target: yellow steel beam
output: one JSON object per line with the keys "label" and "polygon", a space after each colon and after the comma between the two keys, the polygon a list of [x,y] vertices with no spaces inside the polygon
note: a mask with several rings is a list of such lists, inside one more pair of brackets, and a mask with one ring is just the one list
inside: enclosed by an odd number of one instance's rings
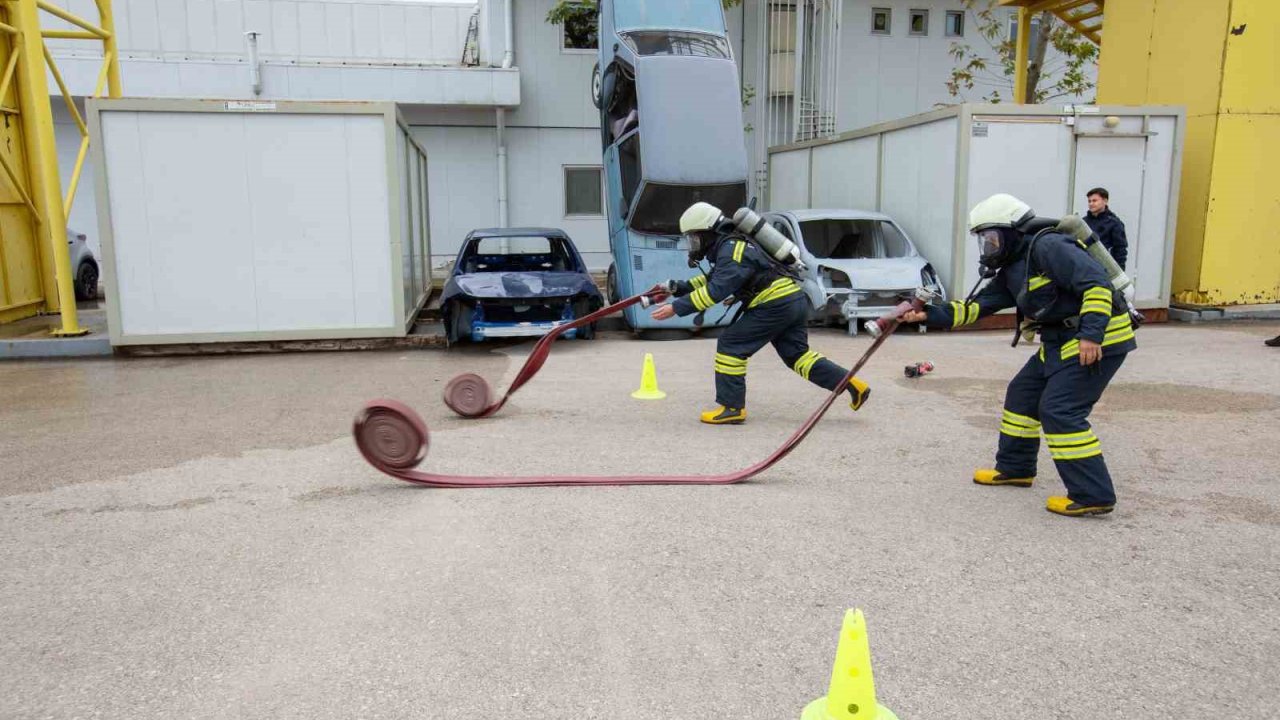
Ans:
{"label": "yellow steel beam", "polygon": [[73,96],[67,87],[54,58],[47,45],[42,43],[44,58],[61,92],[67,108],[78,127],[82,137],[88,135],[87,126],[74,102]]}
{"label": "yellow steel beam", "polygon": [[[112,34],[105,29],[93,25],[87,21],[55,5],[50,4],[44,0],[36,0],[36,7],[81,28],[101,39],[108,39]],[[40,34],[37,20],[36,35]]]}
{"label": "yellow steel beam", "polygon": [[[108,36],[104,41],[104,58],[110,58],[107,69],[107,77],[109,97],[118,99],[122,94],[121,76],[118,60],[120,56],[115,29],[111,0],[95,0],[99,13],[102,27]],[[101,96],[100,91],[94,96]]]}
{"label": "yellow steel beam", "polygon": [[[87,332],[79,327],[73,284],[73,276],[66,238],[66,226],[58,168],[54,126],[44,62],[40,62],[44,41],[42,37],[38,10],[42,9],[91,31],[97,30],[73,15],[39,0],[10,0],[11,21],[20,31],[15,44],[15,52],[20,51],[23,58],[18,67],[19,103],[25,153],[37,218],[41,220],[37,236],[43,241],[52,260],[53,283],[46,283],[46,308],[60,312],[61,327],[54,335],[80,335]],[[56,294],[49,292],[56,288]]]}
{"label": "yellow steel beam", "polygon": [[1029,104],[1032,99],[1028,97],[1028,89],[1026,80],[1029,57],[1029,40],[1032,12],[1027,7],[1021,7],[1018,11],[1017,21],[1018,27],[1015,56],[1014,99],[1014,104]]}
{"label": "yellow steel beam", "polygon": [[15,27],[5,23],[0,23],[0,31],[12,35],[16,35],[18,31]]}
{"label": "yellow steel beam", "polygon": [[101,40],[102,38],[95,34],[85,31],[49,30],[43,30],[41,34],[45,39],[63,39],[86,40]]}
{"label": "yellow steel beam", "polygon": [[33,215],[37,224],[41,224],[41,219],[37,208],[27,190],[23,187],[15,170],[10,164],[3,154],[0,154],[0,166],[4,171],[14,188]]}
{"label": "yellow steel beam", "polygon": [[14,77],[20,55],[15,48],[10,57],[2,78],[0,81],[0,103],[6,96]]}

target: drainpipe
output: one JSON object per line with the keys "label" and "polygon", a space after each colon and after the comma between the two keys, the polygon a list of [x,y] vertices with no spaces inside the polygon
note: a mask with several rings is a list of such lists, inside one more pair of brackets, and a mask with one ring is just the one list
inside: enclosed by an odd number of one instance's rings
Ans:
{"label": "drainpipe", "polygon": [[514,64],[513,12],[513,5],[515,0],[504,0],[505,8],[505,49],[501,67],[504,68],[511,68]]}
{"label": "drainpipe", "polygon": [[248,51],[251,82],[254,95],[257,96],[261,94],[263,87],[260,61],[258,51],[258,37],[261,33],[257,31],[249,31],[245,32],[248,42]]}
{"label": "drainpipe", "polygon": [[[505,140],[505,109],[499,106],[496,110],[498,181],[498,188],[499,227],[506,229],[509,225],[507,151]],[[509,241],[504,238],[501,243],[503,253],[509,252]]]}

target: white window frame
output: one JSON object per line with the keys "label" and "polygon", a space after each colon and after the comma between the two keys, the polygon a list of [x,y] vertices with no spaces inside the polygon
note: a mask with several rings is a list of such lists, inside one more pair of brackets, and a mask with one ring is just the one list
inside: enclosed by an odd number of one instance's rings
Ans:
{"label": "white window frame", "polygon": [[[964,37],[965,33],[966,15],[965,11],[946,11],[946,20],[944,23],[944,35],[947,37]],[[951,19],[959,17],[959,33],[951,33]]]}
{"label": "white window frame", "polygon": [[[880,7],[873,7],[872,12],[870,34],[880,36],[890,36],[892,33],[892,8]],[[875,19],[877,14],[883,12],[886,16],[886,30],[880,31],[875,29]]]}
{"label": "white window frame", "polygon": [[[561,54],[576,55],[582,55],[586,54],[595,55],[599,53],[599,37],[597,37],[597,48],[566,48],[565,25],[563,22],[558,25],[558,37],[559,49]],[[509,2],[513,0],[506,0]],[[599,12],[597,6],[597,13]]]}
{"label": "white window frame", "polygon": [[[908,35],[911,37],[927,37],[929,33],[930,13],[928,9],[913,8],[909,10],[908,19]],[[913,21],[918,16],[923,16],[924,26],[923,31],[918,32],[913,29]]]}
{"label": "white window frame", "polygon": [[[579,164],[567,164],[562,166],[562,205],[563,217],[567,219],[600,219],[605,217],[606,194],[607,190],[605,183],[605,174],[603,165]],[[569,213],[568,180],[568,171],[573,170],[589,170],[597,170],[601,184],[600,205],[600,212],[595,214],[573,214]]]}

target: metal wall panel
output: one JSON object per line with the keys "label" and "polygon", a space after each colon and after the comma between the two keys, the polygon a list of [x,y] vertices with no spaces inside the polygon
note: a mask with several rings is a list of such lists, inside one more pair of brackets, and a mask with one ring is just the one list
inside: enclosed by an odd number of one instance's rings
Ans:
{"label": "metal wall panel", "polygon": [[399,261],[394,254],[413,245],[393,239],[392,207],[408,206],[408,197],[393,198],[395,173],[388,155],[388,114],[340,112],[191,112],[175,104],[149,110],[158,101],[114,101],[95,113],[100,181],[108,196],[103,221],[106,266],[113,300],[112,337],[114,344],[401,334]]}
{"label": "metal wall panel", "polygon": [[932,263],[945,287],[954,294],[955,279],[951,266],[954,242],[954,207],[956,172],[957,119],[953,117],[902,129],[885,135],[881,179],[881,211],[889,215],[905,229],[922,255]]}
{"label": "metal wall panel", "polygon": [[844,143],[815,147],[813,153],[813,172],[812,203],[815,208],[845,208],[867,210],[877,210],[877,200],[879,179],[878,136],[869,136]]}

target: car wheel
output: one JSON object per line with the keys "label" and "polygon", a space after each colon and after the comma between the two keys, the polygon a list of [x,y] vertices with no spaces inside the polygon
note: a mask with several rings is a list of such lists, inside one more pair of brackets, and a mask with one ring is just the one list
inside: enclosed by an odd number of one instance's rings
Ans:
{"label": "car wheel", "polygon": [[591,95],[594,106],[598,109],[602,109],[602,79],[598,60],[593,69],[591,81]]}
{"label": "car wheel", "polygon": [[455,344],[471,339],[472,331],[472,326],[474,311],[472,307],[462,302],[455,302],[450,304],[444,314],[447,336],[449,344]]}
{"label": "car wheel", "polygon": [[[573,302],[573,312],[575,319],[580,318],[598,309],[597,304],[592,302],[589,298],[580,298]],[[584,340],[589,340],[594,339],[596,330],[596,323],[592,322],[585,326],[578,328],[576,338]]]}
{"label": "car wheel", "polygon": [[97,300],[97,288],[99,276],[98,268],[92,263],[86,262],[81,264],[78,270],[75,281],[75,293],[78,300]]}
{"label": "car wheel", "polygon": [[606,280],[606,293],[609,304],[617,304],[620,300],[618,294],[617,275],[616,266],[612,263],[608,268]]}

